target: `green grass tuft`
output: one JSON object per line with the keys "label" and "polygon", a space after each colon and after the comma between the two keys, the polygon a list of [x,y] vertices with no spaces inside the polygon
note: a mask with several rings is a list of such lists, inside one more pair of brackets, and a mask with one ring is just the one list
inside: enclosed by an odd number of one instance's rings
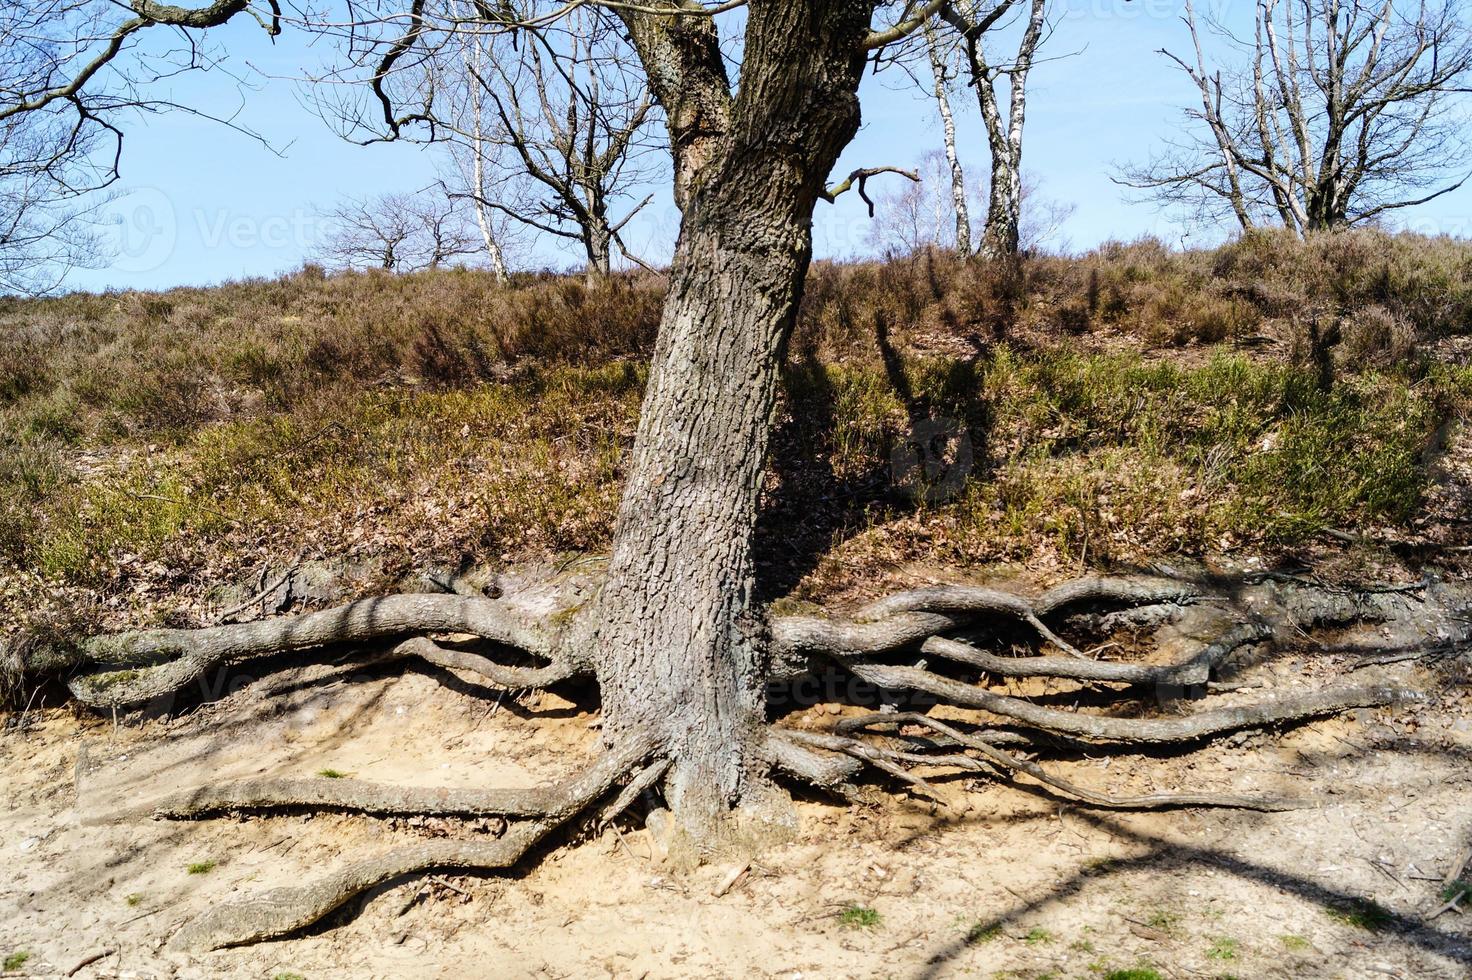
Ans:
{"label": "green grass tuft", "polygon": [[1228,937],[1217,937],[1212,943],[1206,954],[1207,958],[1224,961],[1231,961],[1237,959],[1239,955],[1239,943],[1236,939]]}
{"label": "green grass tuft", "polygon": [[1181,921],[1181,914],[1174,912],[1161,910],[1153,913],[1147,921],[1149,926],[1167,933],[1173,933]]}
{"label": "green grass tuft", "polygon": [[200,875],[208,873],[217,867],[217,862],[213,860],[207,860],[203,861],[191,863],[187,867],[187,873],[191,875]]}
{"label": "green grass tuft", "polygon": [[350,773],[332,768],[323,768],[318,771],[318,775],[324,778],[331,779],[340,779],[350,777]]}
{"label": "green grass tuft", "polygon": [[977,922],[968,929],[965,940],[969,945],[978,945],[988,943],[1000,937],[1002,933],[1000,924]]}
{"label": "green grass tuft", "polygon": [[881,921],[881,915],[876,909],[860,906],[850,906],[843,909],[839,916],[839,922],[845,926],[857,928],[871,928],[877,926]]}
{"label": "green grass tuft", "polygon": [[1383,931],[1391,926],[1394,920],[1393,914],[1376,902],[1366,899],[1357,899],[1349,903],[1326,908],[1325,913],[1336,922],[1367,931],[1376,932]]}
{"label": "green grass tuft", "polygon": [[27,951],[15,951],[6,956],[3,962],[3,967],[6,972],[20,970],[31,957],[31,953]]}

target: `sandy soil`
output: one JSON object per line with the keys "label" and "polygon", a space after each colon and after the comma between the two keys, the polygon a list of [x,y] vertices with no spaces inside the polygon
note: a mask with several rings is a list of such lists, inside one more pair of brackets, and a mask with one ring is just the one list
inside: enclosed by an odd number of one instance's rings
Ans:
{"label": "sandy soil", "polygon": [[[553,693],[497,703],[469,682],[439,671],[324,665],[276,673],[172,718],[117,724],[54,709],[14,720],[0,745],[0,781],[7,804],[0,818],[0,954],[29,953],[18,973],[56,977],[105,949],[76,976],[159,977],[1096,977],[1147,965],[1165,977],[1472,977],[1472,916],[1451,912],[1426,920],[1440,904],[1441,880],[1472,839],[1472,716],[1467,658],[1437,666],[1397,664],[1391,676],[1436,691],[1430,706],[1319,721],[1282,734],[1243,734],[1178,755],[1087,757],[1055,767],[1061,775],[1119,792],[1191,787],[1308,796],[1316,805],[1280,815],[1198,810],[1149,814],[1090,811],[1023,788],[967,779],[942,784],[951,809],[873,788],[873,802],[846,807],[815,798],[802,800],[803,838],[760,858],[721,896],[713,894],[734,868],[711,865],[686,874],[661,864],[636,813],[620,835],[572,830],[513,877],[460,876],[403,883],[373,893],[307,936],[242,949],[188,956],[166,947],[173,930],[201,909],[237,893],[298,880],[360,853],[417,835],[497,833],[496,823],[382,820],[321,813],[163,823],[127,812],[178,787],[259,773],[310,775],[327,768],[366,778],[423,785],[532,784],[570,771],[596,749],[595,719]],[[1257,674],[1282,680],[1336,668],[1322,662],[1265,664]],[[816,710],[787,719],[802,726],[831,721]]]}

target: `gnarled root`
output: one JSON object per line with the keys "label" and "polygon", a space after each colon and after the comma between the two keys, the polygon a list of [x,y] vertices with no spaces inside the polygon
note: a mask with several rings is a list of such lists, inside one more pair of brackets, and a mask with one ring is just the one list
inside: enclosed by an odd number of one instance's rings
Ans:
{"label": "gnarled root", "polygon": [[[1204,693],[1224,663],[1242,648],[1307,637],[1309,629],[1358,621],[1392,624],[1405,636],[1423,632],[1439,637],[1472,635],[1472,595],[1466,587],[1438,583],[1359,589],[1324,586],[1307,579],[1264,574],[1231,583],[1197,583],[1157,578],[1089,578],[1068,582],[1032,600],[998,590],[971,586],[940,586],[903,592],[864,606],[850,621],[803,615],[778,619],[772,626],[777,659],[791,675],[824,658],[897,700],[905,691],[982,713],[981,723],[1001,723],[1010,730],[968,734],[924,714],[882,714],[844,721],[831,733],[779,729],[772,738],[778,768],[807,783],[846,792],[862,767],[877,768],[931,795],[938,795],[915,768],[951,768],[965,771],[1021,773],[1084,804],[1107,807],[1223,806],[1271,810],[1295,805],[1287,801],[1201,793],[1121,797],[1075,785],[1002,748],[1002,742],[1038,747],[1051,737],[1102,743],[1173,745],[1200,741],[1232,731],[1288,723],[1360,707],[1379,706],[1418,699],[1418,693],[1386,684],[1341,686],[1165,717],[1130,717],[1053,708],[930,669],[926,661],[944,661],[1002,679],[1027,678],[1095,686],[1096,695],[1116,690],[1122,700],[1139,700],[1127,689],[1152,685],[1171,700],[1188,691]],[[1175,632],[1191,642],[1189,653],[1168,663],[1128,663],[1088,658],[1044,621],[1074,615],[1082,606],[1091,610],[1081,623],[1131,622],[1129,610],[1150,610],[1142,622],[1182,621]],[[953,635],[999,619],[1025,625],[1062,655],[1007,656],[958,641]],[[853,737],[853,733],[902,722],[927,727],[962,753],[906,752]]]}
{"label": "gnarled root", "polygon": [[965,734],[941,721],[916,713],[896,713],[871,715],[843,721],[836,728],[837,732],[844,733],[903,724],[911,724],[929,728],[951,741],[974,751],[988,761],[1005,770],[1023,773],[1084,803],[1104,808],[1123,809],[1155,809],[1181,807],[1220,807],[1275,811],[1293,809],[1300,805],[1297,801],[1246,797],[1228,794],[1197,793],[1185,794],[1154,794],[1132,797],[1121,797],[1086,788],[1049,773],[1040,766],[989,744],[985,739]]}
{"label": "gnarled root", "polygon": [[[1224,586],[1150,577],[1081,579],[1032,599],[980,586],[945,586],[912,590],[872,603],[850,619],[790,615],[770,620],[772,681],[793,681],[825,663],[892,694],[911,691],[979,714],[974,722],[1003,730],[980,730],[913,712],[866,715],[821,732],[772,727],[751,756],[790,778],[848,797],[865,769],[876,769],[938,799],[943,798],[923,773],[946,769],[998,778],[1025,777],[1083,805],[1117,808],[1215,806],[1275,810],[1294,803],[1206,792],[1121,796],[1074,784],[1009,748],[1041,749],[1060,739],[1131,745],[1191,743],[1229,732],[1412,699],[1416,694],[1383,683],[1339,687],[1173,716],[1133,717],[1061,709],[987,687],[988,679],[1038,679],[1093,687],[1092,695],[1140,701],[1139,687],[1153,685],[1173,699],[1183,691],[1203,692],[1236,651],[1299,637],[1318,626],[1364,621],[1392,626],[1403,643],[1434,630],[1441,644],[1472,638],[1472,590],[1438,583],[1359,591],[1318,586],[1310,580],[1264,576]],[[154,630],[85,639],[57,660],[109,668],[70,680],[79,701],[98,707],[128,707],[173,693],[214,668],[283,653],[383,641],[379,660],[418,659],[509,689],[538,688],[592,672],[592,656],[578,645],[597,634],[578,617],[556,627],[505,601],[460,595],[398,595],[309,614],[191,631]],[[211,910],[185,926],[175,943],[195,949],[242,944],[293,932],[322,918],[353,896],[402,876],[436,868],[486,870],[510,867],[560,825],[631,777],[598,819],[605,824],[667,775],[669,745],[624,745],[569,782],[536,789],[432,789],[397,787],[351,779],[258,779],[206,787],[168,797],[150,808],[160,817],[193,818],[230,810],[322,808],[369,814],[500,815],[512,821],[499,839],[426,841],[358,861],[307,885],[276,890]],[[1062,634],[1164,622],[1188,647],[1167,663],[1128,663],[1090,657]],[[1005,655],[960,641],[999,623],[1018,625],[1057,654]],[[443,634],[467,635],[530,654],[541,666],[512,666],[431,638]],[[898,745],[875,735],[896,725],[917,726],[930,733]]]}
{"label": "gnarled root", "polygon": [[242,900],[216,906],[185,925],[172,940],[177,948],[196,950],[246,944],[285,935],[311,925],[363,892],[402,877],[432,870],[496,870],[511,867],[550,832],[607,792],[617,780],[633,771],[650,754],[648,745],[638,745],[604,756],[579,775],[557,787],[541,791],[547,804],[530,820],[512,824],[504,835],[492,841],[427,841],[354,862],[310,884],[278,888]]}
{"label": "gnarled root", "polygon": [[1123,718],[1083,714],[1041,706],[1020,698],[1000,695],[978,686],[962,683],[916,668],[853,664],[852,669],[859,676],[885,689],[923,691],[955,705],[978,708],[1050,734],[1117,743],[1177,743],[1197,740],[1230,731],[1322,716],[1353,708],[1378,706],[1416,699],[1417,693],[1389,686],[1369,685],[1333,688],[1316,694],[1287,697],[1259,703],[1212,709],[1176,718]]}
{"label": "gnarled root", "polygon": [[[455,595],[403,595],[362,600],[321,612],[192,630],[168,629],[130,632],[87,638],[78,645],[85,662],[116,668],[75,676],[68,683],[76,699],[97,708],[127,708],[173,694],[218,667],[289,652],[424,633],[465,633],[549,659],[564,655],[553,632],[527,617],[523,612],[499,600]],[[566,660],[545,674],[521,674],[483,658],[430,645],[406,648],[403,653],[478,672],[495,682],[522,688],[572,674],[578,667]]]}
{"label": "gnarled root", "polygon": [[1212,670],[1241,646],[1271,638],[1272,630],[1262,623],[1244,623],[1232,628],[1184,661],[1163,666],[1130,664],[1056,657],[1006,657],[993,655],[966,644],[940,637],[930,637],[922,646],[922,652],[972,666],[998,677],[1028,677],[1131,684],[1160,684],[1186,687],[1206,684]]}

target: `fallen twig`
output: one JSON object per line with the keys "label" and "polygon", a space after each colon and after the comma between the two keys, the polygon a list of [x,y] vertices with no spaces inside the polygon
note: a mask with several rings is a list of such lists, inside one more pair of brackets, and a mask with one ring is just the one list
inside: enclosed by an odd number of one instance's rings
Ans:
{"label": "fallen twig", "polygon": [[72,977],[86,967],[104,958],[117,952],[116,948],[109,947],[87,954],[69,969],[63,972],[66,977]]}
{"label": "fallen twig", "polygon": [[293,565],[277,579],[257,593],[235,606],[220,613],[216,619],[216,623],[222,623],[227,619],[262,601],[290,580],[297,570],[297,566]]}

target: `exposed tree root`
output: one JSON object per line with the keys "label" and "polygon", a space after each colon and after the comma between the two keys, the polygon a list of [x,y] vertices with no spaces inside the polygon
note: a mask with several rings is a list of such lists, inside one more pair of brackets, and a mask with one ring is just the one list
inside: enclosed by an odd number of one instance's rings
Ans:
{"label": "exposed tree root", "polygon": [[354,897],[374,887],[413,874],[445,870],[496,870],[510,867],[557,825],[550,819],[513,824],[502,837],[489,841],[434,840],[403,847],[346,865],[306,885],[278,888],[212,908],[186,925],[174,936],[173,946],[186,950],[206,950],[253,943],[290,934],[317,922]]}
{"label": "exposed tree root", "polygon": [[[901,592],[865,606],[852,619],[781,615],[770,620],[771,681],[794,683],[835,667],[893,696],[908,691],[983,713],[978,723],[1000,723],[1006,730],[967,731],[922,713],[886,713],[845,720],[826,733],[771,727],[752,758],[797,781],[851,798],[857,776],[872,768],[944,802],[924,773],[947,769],[999,778],[1023,776],[1084,805],[1132,809],[1195,806],[1284,809],[1293,802],[1200,792],[1120,796],[1078,785],[1005,748],[1046,748],[1055,737],[1116,744],[1173,744],[1418,697],[1388,684],[1338,687],[1172,716],[1143,717],[1065,710],[987,688],[985,677],[1121,686],[1121,702],[1139,702],[1142,686],[1155,686],[1172,702],[1184,693],[1204,693],[1233,654],[1247,646],[1305,642],[1314,628],[1372,621],[1404,651],[1433,638],[1444,647],[1472,640],[1472,589],[1438,583],[1359,590],[1326,587],[1299,577],[1265,577],[1210,585],[1155,577],[1079,579],[1032,599],[979,586],[941,586]],[[44,651],[37,663],[94,669],[69,681],[79,701],[100,708],[130,707],[168,696],[220,667],[278,654],[380,642],[379,661],[414,659],[478,676],[499,689],[534,689],[593,673],[594,626],[573,616],[539,619],[509,601],[462,595],[398,595],[308,614],[197,630],[153,630],[97,637]],[[431,840],[361,860],[308,885],[281,889],[212,910],[184,927],[176,942],[194,949],[247,943],[300,930],[368,888],[431,868],[494,869],[512,866],[552,830],[631,777],[597,819],[604,826],[668,775],[670,745],[641,745],[606,755],[580,776],[556,786],[528,789],[436,789],[397,787],[350,779],[257,779],[196,789],[166,798],[149,808],[161,818],[195,818],[225,811],[315,807],[369,814],[504,816],[512,822],[495,840]],[[1091,659],[1062,634],[1163,624],[1186,649],[1167,664]],[[999,622],[1023,627],[1057,654],[1008,655],[960,641],[985,636]],[[433,639],[458,633],[529,654],[540,666],[514,666]],[[899,726],[920,726],[931,733],[899,745],[860,736]],[[974,671],[979,679],[958,679],[927,667],[944,660],[951,674]]]}
{"label": "exposed tree root", "polygon": [[336,810],[375,815],[480,816],[535,817],[554,809],[567,790],[562,786],[498,789],[404,787],[348,778],[260,778],[199,788],[173,795],[147,807],[158,818],[185,819],[226,812],[308,808]]}
{"label": "exposed tree root", "polygon": [[941,637],[930,637],[922,646],[922,652],[979,668],[987,673],[1003,677],[1036,677],[1133,684],[1164,684],[1184,686],[1205,684],[1212,670],[1241,646],[1269,638],[1273,631],[1263,623],[1246,623],[1233,628],[1183,662],[1163,666],[1130,664],[1056,657],[1003,657],[986,652],[969,645]]}
{"label": "exposed tree root", "polygon": [[940,676],[918,668],[855,664],[851,667],[857,675],[885,689],[921,691],[956,705],[978,708],[1047,733],[1108,742],[1133,743],[1173,743],[1193,741],[1225,732],[1326,715],[1353,708],[1379,706],[1417,698],[1414,691],[1375,685],[1335,688],[1314,694],[1282,698],[1266,702],[1208,710],[1177,718],[1124,718],[1090,715],[1050,708]]}
{"label": "exposed tree root", "polygon": [[851,780],[863,770],[863,761],[825,752],[816,752],[801,743],[801,739],[782,729],[774,729],[768,741],[768,754],[777,770],[801,782],[826,790],[836,791],[845,796],[852,796]]}
{"label": "exposed tree root", "polygon": [[773,680],[785,680],[804,675],[810,671],[812,658],[866,654],[875,655],[897,651],[921,642],[933,635],[953,630],[965,625],[968,616],[919,612],[902,612],[875,622],[833,620],[810,616],[788,616],[775,619],[772,623],[773,661]]}
{"label": "exposed tree root", "polygon": [[505,666],[478,654],[444,647],[425,637],[415,637],[398,644],[391,652],[391,656],[415,657],[436,666],[476,674],[498,687],[510,690],[543,688],[590,672],[587,667],[566,656],[546,666],[533,668]]}
{"label": "exposed tree root", "polygon": [[435,870],[497,870],[512,866],[551,831],[608,791],[616,781],[633,770],[649,754],[649,746],[638,746],[604,756],[579,775],[553,789],[545,790],[547,804],[533,820],[512,824],[503,836],[491,841],[436,840],[399,848],[350,864],[306,885],[277,888],[242,900],[216,906],[185,925],[174,937],[173,944],[181,949],[210,949],[247,944],[284,935],[309,926],[369,889],[408,875]]}
{"label": "exposed tree root", "polygon": [[943,735],[948,739],[979,753],[988,761],[1006,770],[1024,773],[1046,785],[1093,806],[1118,809],[1154,809],[1184,807],[1216,807],[1276,811],[1292,809],[1302,805],[1296,801],[1207,793],[1185,794],[1154,794],[1132,797],[1117,796],[1086,788],[1051,774],[1038,765],[999,749],[980,738],[967,735],[940,721],[918,713],[872,715],[847,720],[838,726],[838,731],[847,732],[889,725],[912,724],[927,727]]}
{"label": "exposed tree root", "polygon": [[[421,633],[465,633],[549,658],[557,652],[555,634],[499,600],[452,595],[392,595],[307,614],[190,630],[149,630],[93,637],[82,641],[77,649],[86,662],[123,668],[80,675],[68,681],[74,696],[85,705],[104,708],[132,707],[179,691],[221,665],[335,644],[356,643]],[[414,650],[418,656],[443,656],[424,650]]]}

